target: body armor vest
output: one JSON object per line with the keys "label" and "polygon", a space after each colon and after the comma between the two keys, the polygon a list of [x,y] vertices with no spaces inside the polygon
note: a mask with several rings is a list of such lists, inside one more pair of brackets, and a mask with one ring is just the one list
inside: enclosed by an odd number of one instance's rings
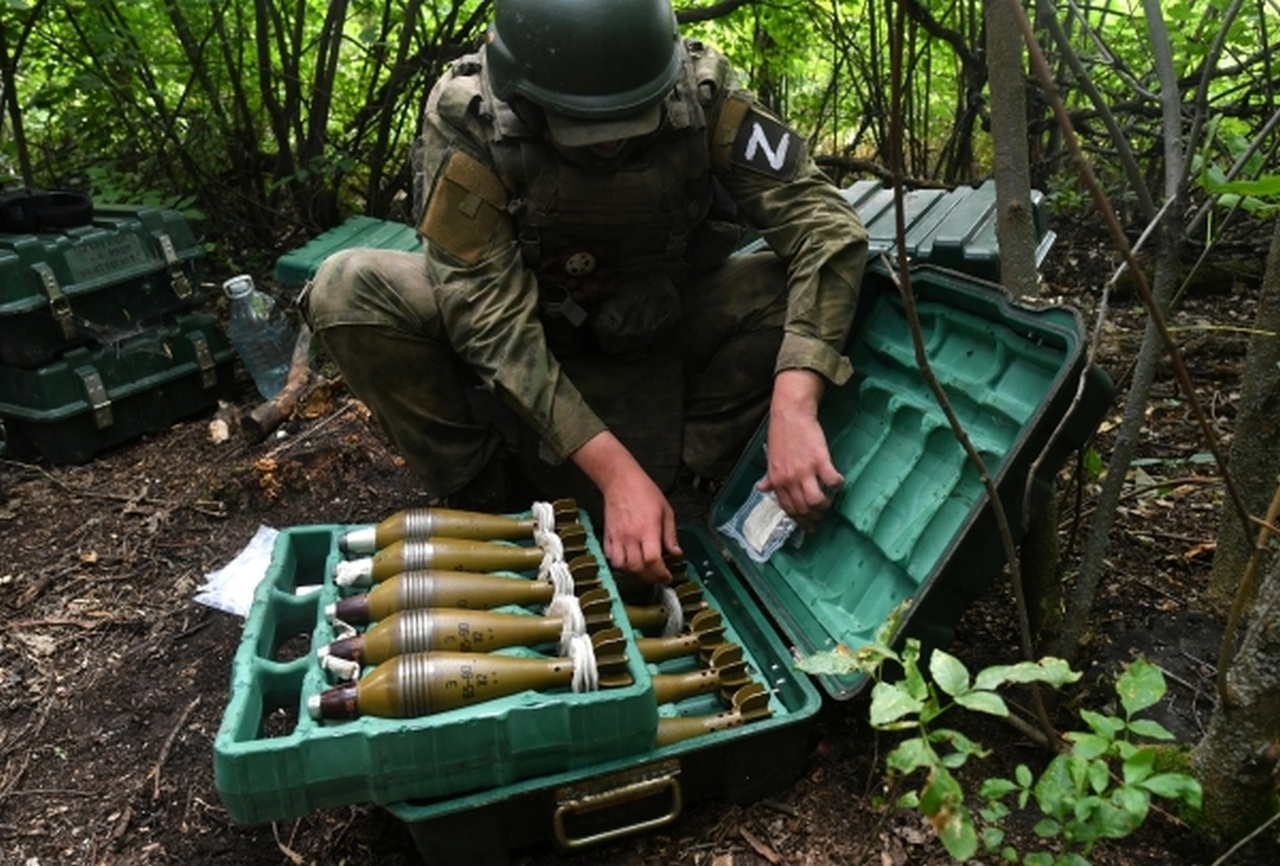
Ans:
{"label": "body armor vest", "polygon": [[495,170],[512,195],[508,210],[517,227],[522,256],[528,268],[544,274],[549,263],[579,250],[589,252],[601,272],[616,280],[661,274],[679,283],[687,276],[691,232],[707,217],[713,200],[710,158],[704,109],[698,98],[700,80],[716,82],[718,65],[694,44],[688,49],[681,79],[665,100],[663,125],[646,139],[629,142],[619,164],[600,168],[577,163],[561,153],[534,126],[489,91],[482,52],[468,85],[477,89],[479,116],[491,119],[489,149]]}

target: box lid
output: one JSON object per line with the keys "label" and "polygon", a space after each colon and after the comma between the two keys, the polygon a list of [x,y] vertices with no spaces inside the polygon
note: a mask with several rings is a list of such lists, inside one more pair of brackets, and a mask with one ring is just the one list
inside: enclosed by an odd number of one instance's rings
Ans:
{"label": "box lid", "polygon": [[283,287],[300,287],[315,274],[321,263],[331,254],[347,248],[374,248],[416,252],[422,249],[415,229],[405,224],[359,215],[349,218],[338,226],[318,235],[303,246],[280,256],[277,260],[274,279]]}
{"label": "box lid", "polygon": [[[996,233],[996,186],[993,180],[977,186],[963,186],[952,189],[918,189],[905,192],[903,199],[906,253],[914,263],[939,265],[987,280],[1000,280],[1000,256]],[[893,254],[898,249],[893,187],[874,180],[862,180],[840,190],[843,197],[853,205],[868,232],[869,258]],[[1031,191],[1033,222],[1038,243],[1037,260],[1044,259],[1056,235],[1049,229],[1047,211],[1042,192]],[[753,235],[741,248],[742,253],[764,248],[764,241]]]}
{"label": "box lid", "polygon": [[[756,483],[766,472],[764,424],[713,504],[709,521],[728,554],[799,652],[807,654],[844,645],[854,650],[871,640],[888,615],[910,598],[902,631],[935,646],[946,642],[966,605],[987,587],[1005,560],[986,490],[917,365],[906,314],[894,282],[882,266],[873,264],[866,272],[858,322],[848,348],[855,372],[848,384],[828,390],[819,413],[836,464],[846,478],[830,514],[806,537],[795,536],[763,563],[755,562],[727,526],[741,525]],[[1115,389],[1103,371],[1088,363],[1079,315],[1067,308],[1034,309],[1014,303],[1000,287],[933,266],[916,266],[911,274],[928,362],[994,482],[1016,537],[1021,535],[1021,511],[1028,489],[1033,497],[1044,495],[1069,453],[1089,439],[1108,408]],[[824,677],[821,684],[834,698],[851,698],[865,685],[864,676]]]}

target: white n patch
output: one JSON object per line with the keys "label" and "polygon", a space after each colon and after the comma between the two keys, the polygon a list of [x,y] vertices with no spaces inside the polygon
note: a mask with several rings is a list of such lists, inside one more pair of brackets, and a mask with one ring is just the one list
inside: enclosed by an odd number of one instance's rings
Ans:
{"label": "white n patch", "polygon": [[775,172],[782,170],[785,165],[791,138],[791,133],[784,129],[783,134],[776,147],[769,139],[761,123],[757,121],[752,123],[752,131],[744,152],[744,158],[748,161],[754,161],[758,152],[763,151],[764,158]]}

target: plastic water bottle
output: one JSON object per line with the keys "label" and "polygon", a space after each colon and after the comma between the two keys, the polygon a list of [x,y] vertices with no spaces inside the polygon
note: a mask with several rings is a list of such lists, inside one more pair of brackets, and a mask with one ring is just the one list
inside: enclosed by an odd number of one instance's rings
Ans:
{"label": "plastic water bottle", "polygon": [[224,290],[231,301],[228,337],[253,379],[261,396],[269,401],[285,386],[296,340],[296,333],[272,297],[258,290],[251,276],[243,273],[224,282]]}

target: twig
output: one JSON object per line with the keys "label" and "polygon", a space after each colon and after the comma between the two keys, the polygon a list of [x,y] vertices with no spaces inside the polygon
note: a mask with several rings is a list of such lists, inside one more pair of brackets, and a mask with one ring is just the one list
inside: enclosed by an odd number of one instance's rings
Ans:
{"label": "twig", "polygon": [[303,866],[305,859],[280,839],[278,825],[273,821],[272,826],[273,835],[277,845],[282,854],[290,860],[297,866]]}
{"label": "twig", "polygon": [[1225,853],[1213,862],[1212,866],[1221,866],[1239,850],[1258,836],[1267,830],[1280,819],[1280,812],[1277,812],[1256,828],[1248,835],[1235,844]]}
{"label": "twig", "polygon": [[170,732],[165,741],[158,756],[155,764],[146,778],[153,778],[152,801],[159,799],[160,792],[161,769],[166,761],[178,734],[195,708],[200,702],[201,698],[198,694],[187,706]]}
{"label": "twig", "polygon": [[72,566],[56,571],[48,572],[38,579],[19,596],[15,603],[15,607],[22,608],[29,604],[37,598],[56,580],[77,570],[78,566]]}
{"label": "twig", "polygon": [[[27,749],[25,752],[20,765],[14,775],[0,786],[0,804],[13,793],[13,790],[24,775],[29,765],[34,750]],[[40,717],[34,725],[34,729],[16,738],[15,743],[26,744],[36,742],[39,735],[47,721],[53,706],[54,701],[46,701]]]}

